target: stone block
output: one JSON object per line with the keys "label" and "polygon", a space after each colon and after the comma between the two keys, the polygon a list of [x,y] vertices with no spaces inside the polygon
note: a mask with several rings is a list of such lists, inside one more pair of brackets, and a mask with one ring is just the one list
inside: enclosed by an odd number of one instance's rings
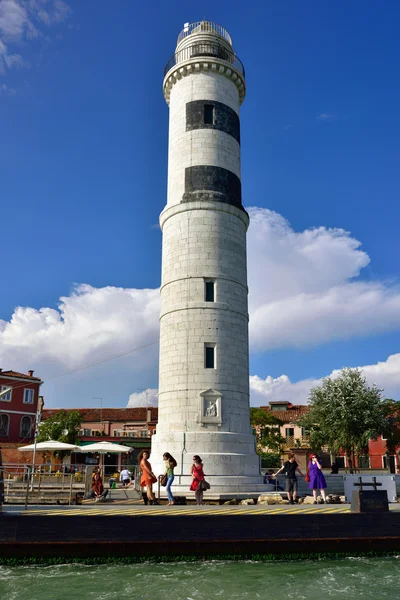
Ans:
{"label": "stone block", "polygon": [[268,505],[281,504],[283,503],[283,499],[280,494],[261,494],[257,500],[257,504],[264,505]]}
{"label": "stone block", "polygon": [[306,504],[314,504],[314,500],[313,496],[305,496],[303,500],[303,503]]}

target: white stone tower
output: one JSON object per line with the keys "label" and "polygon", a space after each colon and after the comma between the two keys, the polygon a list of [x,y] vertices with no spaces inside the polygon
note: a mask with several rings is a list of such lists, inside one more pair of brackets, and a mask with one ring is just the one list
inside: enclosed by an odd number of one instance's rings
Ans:
{"label": "white stone tower", "polygon": [[170,107],[167,205],[160,216],[163,239],[160,332],[159,417],[156,433],[152,439],[151,462],[156,473],[163,472],[162,454],[170,452],[178,462],[173,489],[187,492],[191,481],[190,467],[194,453],[202,457],[206,474],[214,493],[235,493],[264,490],[249,417],[248,305],[247,300],[246,234],[250,218],[242,206],[240,163],[240,129],[239,110],[245,96],[244,67],[233,51],[231,39],[227,31],[214,23],[204,21],[185,25],[179,36],[175,53],[166,66],[163,86],[165,98]]}

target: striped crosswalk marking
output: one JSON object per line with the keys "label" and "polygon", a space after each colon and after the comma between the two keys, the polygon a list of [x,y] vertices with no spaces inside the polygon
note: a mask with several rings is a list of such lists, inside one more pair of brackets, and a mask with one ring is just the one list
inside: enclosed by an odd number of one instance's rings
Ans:
{"label": "striped crosswalk marking", "polygon": [[279,505],[251,506],[204,506],[200,509],[195,506],[164,507],[129,506],[125,506],[121,507],[102,507],[98,506],[94,507],[66,507],[63,509],[56,509],[52,510],[46,509],[41,510],[29,509],[20,513],[27,516],[31,515],[54,516],[133,516],[137,517],[154,516],[198,516],[227,515],[232,516],[277,514],[277,515],[317,513],[318,514],[331,514],[350,513],[350,505],[337,505],[331,506],[327,505],[317,506],[283,506]]}

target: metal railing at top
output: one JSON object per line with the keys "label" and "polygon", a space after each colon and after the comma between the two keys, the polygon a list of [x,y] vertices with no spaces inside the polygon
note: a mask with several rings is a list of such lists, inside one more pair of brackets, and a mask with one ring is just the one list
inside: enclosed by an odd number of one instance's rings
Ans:
{"label": "metal railing at top", "polygon": [[197,22],[185,24],[184,29],[180,33],[178,37],[177,43],[179,44],[184,38],[194,33],[214,33],[218,35],[227,41],[232,45],[232,41],[231,37],[225,28],[215,23],[207,21],[199,21]]}
{"label": "metal railing at top", "polygon": [[224,61],[228,63],[243,75],[245,79],[245,70],[243,64],[233,51],[229,51],[226,47],[217,43],[207,42],[195,43],[175,53],[168,62],[164,70],[164,77],[175,65],[194,58],[200,58],[204,59],[211,58],[216,58]]}

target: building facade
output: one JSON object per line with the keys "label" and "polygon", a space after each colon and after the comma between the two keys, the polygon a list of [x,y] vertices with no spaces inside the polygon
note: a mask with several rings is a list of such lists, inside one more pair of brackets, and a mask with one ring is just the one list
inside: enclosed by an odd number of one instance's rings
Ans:
{"label": "building facade", "polygon": [[175,53],[165,68],[164,96],[170,110],[168,165],[168,202],[159,219],[163,235],[160,333],[159,402],[159,420],[156,434],[152,439],[152,463],[158,471],[163,468],[162,455],[168,451],[177,459],[174,487],[187,490],[191,481],[190,470],[193,454],[201,455],[214,492],[244,489],[254,491],[261,490],[262,479],[249,419],[248,294],[247,282],[246,239],[249,218],[242,204],[240,162],[240,108],[245,96],[244,68],[233,49],[230,36],[226,30],[213,23],[204,21],[186,25],[179,36]]}
{"label": "building facade", "polygon": [[[60,410],[79,412],[83,416],[77,444],[82,446],[101,441],[115,442],[132,448],[132,452],[125,455],[108,454],[104,461],[106,475],[121,469],[122,465],[132,466],[136,465],[138,453],[145,448],[150,449],[151,443],[150,439],[156,427],[158,415],[158,409],[154,407],[136,407],[134,408],[81,408],[59,409],[44,409],[42,416],[43,421],[54,415]],[[98,463],[98,456],[84,453],[73,453],[64,459],[64,465],[72,464],[78,467],[88,465],[94,465]]]}
{"label": "building facade", "polygon": [[32,442],[34,435],[35,422],[40,392],[40,387],[42,383],[41,379],[33,375],[34,371],[31,370],[26,374],[10,370],[4,370],[0,369],[0,391],[4,391],[10,387],[10,391],[0,397],[0,445],[2,449],[3,462],[13,462],[17,460],[18,454],[17,448],[22,445],[26,445]]}

